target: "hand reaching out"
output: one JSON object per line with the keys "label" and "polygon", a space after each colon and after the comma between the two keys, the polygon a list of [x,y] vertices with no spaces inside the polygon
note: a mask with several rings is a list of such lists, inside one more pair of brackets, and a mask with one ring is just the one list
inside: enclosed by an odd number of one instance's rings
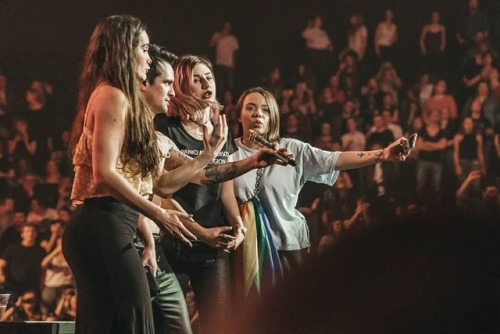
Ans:
{"label": "hand reaching out", "polygon": [[228,132],[228,128],[226,119],[226,115],[220,115],[217,111],[217,115],[212,118],[214,122],[214,130],[211,135],[208,130],[206,125],[203,126],[203,136],[204,148],[207,153],[211,154],[215,158],[220,151],[223,147],[227,139]]}
{"label": "hand reaching out", "polygon": [[168,232],[177,236],[184,242],[191,246],[191,243],[188,238],[196,240],[197,239],[184,225],[180,219],[185,219],[191,222],[195,222],[190,215],[186,213],[173,210],[169,210],[161,209],[161,214],[156,220],[158,225],[160,229],[168,231]]}
{"label": "hand reaching out", "polygon": [[410,140],[404,137],[402,137],[395,141],[388,146],[384,150],[384,157],[383,155],[384,160],[401,161],[405,161],[408,156],[410,155],[411,151],[414,147]]}

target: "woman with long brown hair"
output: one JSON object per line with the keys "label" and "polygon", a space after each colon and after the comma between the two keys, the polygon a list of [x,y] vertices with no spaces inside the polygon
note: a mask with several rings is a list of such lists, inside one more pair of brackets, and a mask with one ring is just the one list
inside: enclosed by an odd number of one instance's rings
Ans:
{"label": "woman with long brown hair", "polygon": [[[170,231],[189,243],[186,237],[195,238],[183,225],[179,218],[188,219],[189,215],[163,209],[148,200],[153,194],[153,181],[159,173],[160,151],[152,122],[153,116],[143,101],[139,84],[146,79],[150,58],[148,54],[149,40],[145,26],[139,19],[125,15],[115,15],[103,19],[95,28],[88,45],[81,72],[78,112],[74,123],[70,147],[75,173],[71,197],[77,208],[65,230],[63,241],[64,254],[74,274],[79,295],[77,308],[76,333],[154,333],[151,306],[148,285],[141,260],[132,243],[138,227],[139,212],[154,221],[161,229]],[[148,239],[150,247],[154,247],[151,232],[147,229],[138,231]]]}

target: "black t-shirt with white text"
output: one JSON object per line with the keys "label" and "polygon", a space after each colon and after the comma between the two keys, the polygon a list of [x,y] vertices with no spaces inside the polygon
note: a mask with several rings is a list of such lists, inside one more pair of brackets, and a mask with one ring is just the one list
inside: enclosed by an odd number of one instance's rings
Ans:
{"label": "black t-shirt with white text", "polygon": [[[220,200],[221,187],[220,183],[209,185],[200,185],[189,183],[176,192],[173,197],[188,213],[193,214],[193,219],[201,225],[207,227],[221,226],[226,225],[224,222],[224,214],[221,199]],[[156,130],[162,133],[171,139],[176,145],[180,151],[194,158],[203,152],[204,148],[203,141],[193,138],[183,127],[179,118],[175,117],[169,117],[164,114],[158,114],[154,120]],[[209,164],[219,164],[226,163],[230,155],[238,149],[234,141],[231,133],[228,133],[228,137],[224,146],[216,158]]]}

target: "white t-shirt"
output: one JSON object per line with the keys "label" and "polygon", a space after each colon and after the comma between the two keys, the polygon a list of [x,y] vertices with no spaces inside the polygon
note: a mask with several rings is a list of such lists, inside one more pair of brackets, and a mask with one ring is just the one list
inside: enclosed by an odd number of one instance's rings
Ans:
{"label": "white t-shirt", "polygon": [[312,28],[308,27],[302,32],[302,36],[305,40],[307,48],[311,49],[320,50],[329,50],[331,43],[331,41],[327,33],[323,29],[319,28]]}
{"label": "white t-shirt", "polygon": [[216,32],[211,39],[218,39],[215,46],[216,50],[215,51],[215,61],[216,65],[220,65],[232,68],[234,68],[235,64],[234,57],[234,52],[239,49],[239,44],[237,38],[233,35],[229,35],[223,36],[219,38],[220,32]]}
{"label": "white t-shirt", "polygon": [[393,45],[392,44],[396,41],[395,40],[397,33],[397,27],[394,23],[389,26],[383,22],[380,22],[377,28],[376,34],[378,38],[377,43],[380,46],[388,47]]}
{"label": "white t-shirt", "polygon": [[[286,147],[288,151],[293,154],[297,163],[296,167],[290,166],[273,165],[264,169],[257,196],[260,200],[269,220],[275,244],[278,250],[297,250],[310,247],[309,234],[307,223],[304,217],[296,208],[299,193],[306,181],[311,181],[331,185],[335,183],[339,172],[334,169],[340,152],[325,151],[295,139],[289,138],[282,138],[279,142],[279,147]],[[257,173],[256,169],[234,179],[235,194],[239,203],[243,203],[249,200],[254,195]],[[241,139],[239,138],[235,141],[240,149],[231,155],[235,161],[240,160],[254,154],[256,150],[251,149],[241,143]]]}
{"label": "white t-shirt", "polygon": [[366,48],[368,32],[366,27],[365,26],[361,26],[354,34],[348,34],[348,48],[354,51],[358,54],[358,57],[360,60],[363,59]]}
{"label": "white t-shirt", "polygon": [[348,132],[342,135],[341,139],[343,150],[348,151],[361,151],[365,150],[366,146],[366,137],[362,132],[358,131],[354,133],[352,133]]}

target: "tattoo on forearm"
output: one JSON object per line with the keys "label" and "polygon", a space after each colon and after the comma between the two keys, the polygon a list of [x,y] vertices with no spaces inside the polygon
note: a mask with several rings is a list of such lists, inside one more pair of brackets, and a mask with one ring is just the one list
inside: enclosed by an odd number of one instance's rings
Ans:
{"label": "tattoo on forearm", "polygon": [[[383,160],[383,150],[381,150],[379,151],[374,153],[375,157],[375,161],[376,163],[384,161]],[[357,155],[359,159],[361,159],[366,156],[367,158],[373,155],[373,153],[362,152],[358,152]]]}
{"label": "tattoo on forearm", "polygon": [[236,162],[232,162],[230,163],[212,165],[205,167],[204,171],[205,171],[204,175],[206,179],[203,179],[201,182],[206,185],[217,183],[219,183],[233,179],[241,175],[243,173],[239,169]]}

